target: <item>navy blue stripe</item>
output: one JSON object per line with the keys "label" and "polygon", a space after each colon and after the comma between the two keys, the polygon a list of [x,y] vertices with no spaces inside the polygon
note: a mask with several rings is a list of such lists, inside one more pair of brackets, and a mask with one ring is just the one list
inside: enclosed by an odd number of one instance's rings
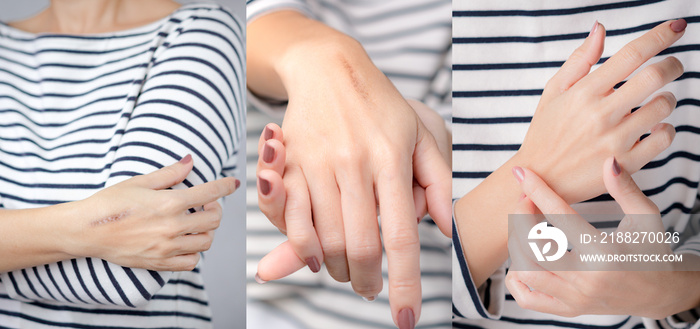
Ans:
{"label": "navy blue stripe", "polygon": [[100,283],[93,265],[92,258],[88,257],[86,260],[89,269],[90,275],[98,290],[106,300],[110,303],[114,305],[117,305],[109,296],[104,289]]}
{"label": "navy blue stripe", "polygon": [[17,294],[18,295],[23,298],[28,299],[22,292],[18,285],[14,276],[13,272],[8,272],[8,276],[11,282],[14,289]]}
{"label": "navy blue stripe", "polygon": [[101,260],[106,273],[108,276],[110,281],[124,303],[126,305],[130,307],[135,307],[130,301],[123,290],[122,289],[120,283],[117,281],[109,267],[109,265],[105,260]]}
{"label": "navy blue stripe", "polygon": [[[165,285],[165,282],[162,277],[158,272],[150,270],[148,270],[148,272],[157,283],[162,287]],[[153,296],[152,297],[153,299]]]}
{"label": "navy blue stripe", "polygon": [[[45,325],[50,326],[62,328],[90,329],[107,329],[102,325],[96,325],[98,326],[69,322],[61,322],[51,321],[40,318],[17,312],[13,312],[0,309],[0,314],[12,317],[20,318],[24,320]],[[109,329],[132,329],[135,327],[110,326]],[[180,327],[155,327],[151,329],[183,329]]]}
{"label": "navy blue stripe", "polygon": [[87,287],[80,272],[76,259],[71,259],[71,263],[74,271],[81,287],[83,290],[90,298],[91,299],[98,304],[103,304],[95,298]]}
{"label": "navy blue stripe", "polygon": [[[146,142],[129,142],[121,145],[120,148],[123,149],[127,147],[144,147],[161,152],[171,157],[174,161],[179,161],[181,157],[175,153],[164,147]],[[154,168],[159,169],[166,165],[141,157],[133,157],[120,157],[114,160],[112,164],[124,161],[134,161],[148,164],[153,166]],[[132,174],[124,174],[127,172],[112,172],[109,177],[114,177],[125,176],[130,177],[143,174],[144,173],[129,172]],[[192,170],[203,182],[207,182],[207,179],[196,165]]]}
{"label": "navy blue stripe", "polygon": [[[208,79],[203,76],[193,72],[175,70],[171,71],[167,71],[161,72],[153,76],[152,79],[158,76],[173,75],[184,75],[198,80],[208,85],[220,98],[226,106],[233,119],[237,118],[227,98],[223,94],[219,88]],[[231,134],[231,130],[228,124],[228,120],[225,120],[221,114],[211,102],[198,93],[195,93],[197,97],[201,99],[211,107],[219,117],[225,125],[229,134]],[[234,103],[239,105],[238,97],[235,92],[230,94],[233,95]],[[238,125],[233,125],[237,136],[239,136]],[[189,89],[187,90],[193,92],[195,91]],[[231,141],[232,145],[234,144],[232,139]]]}
{"label": "navy blue stripe", "polygon": [[82,303],[86,304],[86,302],[77,294],[69,280],[65,272],[63,265],[63,261],[61,261],[57,263],[58,268],[62,278],[72,295],[77,298],[77,300],[81,302]]}
{"label": "navy blue stripe", "polygon": [[455,151],[516,151],[520,148],[520,144],[453,144],[452,148],[454,152]]}
{"label": "navy blue stripe", "polygon": [[36,296],[40,298],[43,298],[38,292],[35,288],[33,284],[29,278],[27,273],[26,270],[27,269],[21,269],[21,272],[30,289],[34,294]]}
{"label": "navy blue stripe", "polygon": [[[117,114],[122,112],[122,109],[111,110],[91,112],[71,120],[67,122],[39,122],[35,121],[31,118],[25,113],[20,110],[11,108],[9,109],[0,109],[0,114],[12,113],[21,116],[25,120],[29,122],[33,125],[40,127],[49,127],[53,128],[58,127],[63,127],[74,123],[79,122],[85,119],[103,115],[112,115]],[[123,113],[120,117],[127,117],[131,114],[127,113]],[[8,127],[5,123],[1,127]]]}
{"label": "navy blue stripe", "polygon": [[612,10],[616,9],[629,8],[647,5],[665,1],[665,0],[633,0],[614,3],[568,8],[547,9],[537,10],[499,10],[477,11],[453,11],[452,17],[488,17],[511,16],[524,16],[528,17],[551,16],[559,16],[586,13],[588,12]]}
{"label": "navy blue stripe", "polygon": [[521,319],[504,316],[500,316],[500,321],[503,321],[512,323],[532,325],[545,326],[552,326],[569,328],[586,329],[613,329],[620,328],[629,321],[631,317],[627,317],[625,320],[613,325],[597,325],[577,323],[552,320],[526,319]]}
{"label": "navy blue stripe", "polygon": [[476,287],[474,287],[473,281],[464,256],[462,252],[461,242],[456,227],[453,222],[452,229],[452,236],[454,252],[457,252],[457,257],[461,271],[462,275],[462,279],[469,293],[469,296],[476,310],[482,318],[490,318],[489,316],[483,308],[478,296],[479,296]]}
{"label": "navy blue stripe", "polygon": [[152,300],[160,300],[179,301],[183,301],[190,302],[198,304],[205,306],[209,305],[208,301],[189,297],[180,295],[176,295],[174,296],[157,294],[152,297]]}
{"label": "navy blue stripe", "polygon": [[134,271],[130,268],[126,267],[122,267],[125,273],[129,278],[132,282],[136,288],[145,300],[149,300],[153,297],[152,296],[145,288],[141,283],[140,281],[133,272]]}
{"label": "navy blue stripe", "polygon": [[[586,32],[576,33],[551,35],[539,36],[535,37],[517,36],[480,37],[459,37],[453,38],[453,43],[462,44],[474,44],[497,43],[537,43],[558,41],[584,39],[588,36],[589,31],[584,31]],[[630,34],[649,30],[665,21],[655,21],[657,22],[646,23],[642,25],[622,29],[610,30],[606,30],[606,36],[609,37]],[[700,17],[694,16],[685,18],[688,23],[695,23],[700,21]]]}
{"label": "navy blue stripe", "polygon": [[504,117],[482,118],[466,118],[452,117],[452,123],[457,124],[500,124],[523,123],[530,123],[533,116],[524,116],[522,117]]}
{"label": "navy blue stripe", "polygon": [[204,286],[189,281],[183,280],[172,279],[168,281],[168,284],[181,284],[189,286],[199,290],[204,290]]}
{"label": "navy blue stripe", "polygon": [[73,303],[73,301],[67,298],[67,297],[63,292],[59,285],[57,283],[52,274],[48,264],[47,264],[43,266],[51,282],[56,289],[66,302]]}
{"label": "navy blue stripe", "polygon": [[128,129],[127,133],[134,132],[147,132],[163,136],[173,141],[181,144],[187,149],[191,151],[199,157],[206,165],[211,171],[213,177],[216,177],[217,173],[210,161],[196,148],[192,145],[183,139],[177,136],[163,130],[154,128],[143,127],[134,128]]}
{"label": "navy blue stripe", "polygon": [[39,275],[37,267],[32,267],[32,270],[35,276],[39,282],[40,284],[48,294],[51,299],[57,300],[54,296],[41,278],[41,276]]}

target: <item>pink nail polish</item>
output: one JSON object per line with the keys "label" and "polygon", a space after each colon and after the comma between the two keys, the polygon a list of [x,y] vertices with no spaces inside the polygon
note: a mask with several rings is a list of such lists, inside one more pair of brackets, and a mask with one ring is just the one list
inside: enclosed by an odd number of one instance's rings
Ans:
{"label": "pink nail polish", "polygon": [[619,176],[621,172],[621,167],[620,167],[618,162],[617,162],[616,158],[613,159],[612,168],[614,176]]}
{"label": "pink nail polish", "polygon": [[677,33],[681,32],[685,30],[687,26],[687,23],[685,19],[678,19],[670,24],[670,26],[671,30]]}
{"label": "pink nail polish", "polygon": [[524,177],[524,171],[521,167],[517,166],[516,166],[512,168],[512,172],[518,182],[520,183],[523,181]]}
{"label": "pink nail polish", "polygon": [[314,273],[318,273],[320,270],[320,265],[316,257],[310,257],[305,260],[305,261],[310,270]]}
{"label": "pink nail polish", "polygon": [[274,133],[271,129],[266,126],[264,129],[263,133],[263,137],[265,141],[266,141],[272,138]]}
{"label": "pink nail polish", "polygon": [[266,143],[265,142],[263,149],[263,160],[264,162],[269,164],[273,162],[275,155],[275,149]]}
{"label": "pink nail polish", "polygon": [[191,162],[192,161],[192,157],[191,154],[187,154],[186,156],[182,158],[179,162],[182,164],[187,164]]}
{"label": "pink nail polish", "polygon": [[413,310],[409,308],[405,308],[401,310],[400,310],[398,314],[398,325],[399,329],[414,329],[415,327],[415,318]]}
{"label": "pink nail polish", "polygon": [[597,20],[596,20],[589,34],[590,37],[592,35],[597,31],[598,27],[599,24]]}
{"label": "pink nail polish", "polygon": [[255,277],[255,281],[260,284],[263,284],[267,282],[268,281],[263,280],[259,275],[259,274],[256,273]]}
{"label": "pink nail polish", "polygon": [[239,188],[241,184],[240,180],[236,179],[235,184],[235,188],[237,189]]}
{"label": "pink nail polish", "polygon": [[260,190],[261,193],[266,196],[270,193],[271,188],[270,183],[268,180],[262,178],[258,178],[258,186]]}

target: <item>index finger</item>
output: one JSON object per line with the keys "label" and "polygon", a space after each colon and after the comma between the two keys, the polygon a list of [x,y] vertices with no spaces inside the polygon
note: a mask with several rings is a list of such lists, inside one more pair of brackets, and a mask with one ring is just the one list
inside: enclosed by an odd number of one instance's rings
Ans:
{"label": "index finger", "polygon": [[596,70],[581,80],[581,83],[585,84],[602,94],[609,92],[618,83],[626,78],[645,62],[680,39],[684,33],[687,22],[683,19],[682,19],[662,23],[640,37],[627,44],[623,48],[610,58]]}
{"label": "index finger", "polygon": [[420,315],[421,303],[420,258],[420,244],[412,194],[412,173],[409,162],[395,166],[389,166],[386,171],[380,172],[376,182],[381,221],[381,229],[388,262],[389,286],[389,299],[394,321],[400,329],[413,328]]}
{"label": "index finger", "polygon": [[190,208],[204,205],[223,197],[232,194],[240,185],[240,181],[232,177],[226,177],[220,179],[202,184],[183,190],[176,190],[175,192],[183,194],[186,201],[187,208]]}

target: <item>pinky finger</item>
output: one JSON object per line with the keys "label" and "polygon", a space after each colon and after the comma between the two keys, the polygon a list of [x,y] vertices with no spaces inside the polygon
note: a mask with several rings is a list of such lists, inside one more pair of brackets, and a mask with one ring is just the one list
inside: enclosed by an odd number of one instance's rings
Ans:
{"label": "pinky finger", "polygon": [[179,255],[172,257],[165,262],[163,269],[155,269],[158,270],[181,271],[190,271],[194,269],[199,262],[200,258],[200,253],[190,253],[192,254]]}
{"label": "pinky finger", "polygon": [[625,170],[626,168],[630,174],[636,172],[670,146],[675,136],[675,129],[672,125],[665,123],[659,123],[652,128],[650,135],[639,142],[628,152],[618,157]]}

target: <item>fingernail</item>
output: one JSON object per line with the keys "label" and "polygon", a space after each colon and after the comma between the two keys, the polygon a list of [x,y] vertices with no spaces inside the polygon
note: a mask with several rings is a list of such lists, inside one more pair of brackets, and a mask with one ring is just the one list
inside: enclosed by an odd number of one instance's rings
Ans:
{"label": "fingernail", "polygon": [[615,158],[613,159],[612,168],[614,176],[619,176],[621,172],[621,168],[620,168],[619,164]]}
{"label": "fingernail", "polygon": [[263,160],[264,162],[269,164],[273,162],[275,155],[275,149],[266,143],[264,144],[263,153]]}
{"label": "fingernail", "polygon": [[421,221],[421,217],[417,217],[417,222],[420,223]]}
{"label": "fingernail", "polygon": [[268,180],[262,178],[258,178],[258,185],[261,193],[266,196],[270,193],[271,188],[270,184]]}
{"label": "fingernail", "polygon": [[596,20],[589,34],[590,37],[592,35],[597,31],[598,27],[599,24],[597,20]]}
{"label": "fingernail", "polygon": [[182,158],[179,162],[182,164],[187,164],[191,162],[192,161],[192,157],[191,154],[187,154],[186,156]]}
{"label": "fingernail", "polygon": [[366,297],[362,297],[363,300],[367,302],[373,302],[376,298],[378,296],[374,295],[376,296]]}
{"label": "fingernail", "polygon": [[263,133],[263,137],[265,141],[266,141],[272,138],[273,136],[273,131],[266,126],[264,129]]}
{"label": "fingernail", "polygon": [[685,30],[687,26],[687,23],[685,19],[678,19],[670,24],[670,28],[673,29],[671,30],[677,33],[681,32]]}
{"label": "fingernail", "polygon": [[305,260],[305,261],[310,270],[314,273],[316,273],[320,271],[320,265],[316,257],[310,257]]}
{"label": "fingernail", "polygon": [[241,184],[240,180],[236,179],[235,184],[236,189],[237,189],[239,188]]}
{"label": "fingernail", "polygon": [[255,281],[260,284],[263,284],[267,282],[268,281],[263,280],[259,275],[257,272],[255,276]]}
{"label": "fingernail", "polygon": [[512,168],[512,172],[518,182],[520,183],[523,181],[524,177],[524,172],[522,168],[518,166],[516,166]]}
{"label": "fingernail", "polygon": [[398,314],[398,325],[399,329],[414,329],[415,327],[415,317],[413,312],[412,309],[408,308],[403,308]]}

